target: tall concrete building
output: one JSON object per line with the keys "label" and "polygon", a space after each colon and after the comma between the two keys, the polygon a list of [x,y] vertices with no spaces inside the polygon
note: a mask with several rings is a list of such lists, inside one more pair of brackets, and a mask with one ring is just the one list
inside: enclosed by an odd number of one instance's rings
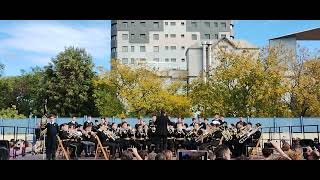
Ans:
{"label": "tall concrete building", "polygon": [[141,65],[145,65],[159,71],[168,70],[187,70],[186,50],[190,47],[201,47],[204,40],[212,40],[224,38],[233,39],[233,25],[231,20],[113,20],[111,23],[111,57],[117,59],[122,63],[132,66]]}

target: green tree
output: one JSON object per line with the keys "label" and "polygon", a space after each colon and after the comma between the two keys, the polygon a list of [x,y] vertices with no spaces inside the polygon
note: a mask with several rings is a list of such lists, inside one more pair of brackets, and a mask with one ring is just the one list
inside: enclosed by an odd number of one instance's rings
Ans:
{"label": "green tree", "polygon": [[26,117],[22,114],[19,114],[19,113],[15,106],[10,107],[12,108],[0,109],[0,118],[24,118]]}
{"label": "green tree", "polygon": [[79,48],[69,47],[52,59],[52,63],[45,67],[44,88],[45,99],[49,100],[48,101],[48,110],[53,113],[59,114],[61,116],[69,116],[73,114],[78,116],[87,115],[96,115],[96,110],[94,102],[93,91],[93,79],[95,75],[93,70],[94,66],[92,61],[92,57],[83,49]]}

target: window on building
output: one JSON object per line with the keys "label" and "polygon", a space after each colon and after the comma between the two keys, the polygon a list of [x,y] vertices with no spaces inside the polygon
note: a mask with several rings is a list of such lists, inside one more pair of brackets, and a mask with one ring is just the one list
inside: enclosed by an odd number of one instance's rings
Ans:
{"label": "window on building", "polygon": [[153,48],[154,52],[159,52],[159,46],[154,46]]}
{"label": "window on building", "polygon": [[181,38],[184,38],[186,36],[183,34],[181,34]]}
{"label": "window on building", "polygon": [[133,46],[131,46],[131,52],[134,52],[135,51],[135,47]]}
{"label": "window on building", "polygon": [[183,22],[181,22],[181,25],[184,26],[186,24]]}
{"label": "window on building", "polygon": [[169,58],[165,58],[165,62],[169,62]]}
{"label": "window on building", "polygon": [[131,25],[134,25],[135,22],[133,21],[131,21]]}
{"label": "window on building", "polygon": [[218,26],[218,22],[214,22],[214,25],[217,29]]}
{"label": "window on building", "polygon": [[142,39],[146,39],[146,34],[140,34],[140,38]]}
{"label": "window on building", "polygon": [[175,26],[176,24],[176,22],[170,22],[171,27],[172,26]]}
{"label": "window on building", "polygon": [[113,53],[117,52],[116,51],[116,48],[112,48],[111,51]]}
{"label": "window on building", "polygon": [[136,34],[132,34],[131,33],[130,38],[133,38],[135,35]]}
{"label": "window on building", "polygon": [[141,63],[142,62],[146,62],[146,58],[140,58]]}
{"label": "window on building", "polygon": [[181,49],[184,50],[185,48],[185,46],[181,46]]}
{"label": "window on building", "polygon": [[128,58],[122,58],[122,63],[124,64],[128,64]]}
{"label": "window on building", "polygon": [[140,52],[146,52],[146,47],[144,46],[140,46]]}
{"label": "window on building", "polygon": [[165,22],[165,25],[168,25],[168,22]]}
{"label": "window on building", "polygon": [[124,28],[128,28],[128,22],[124,22],[122,23]]}
{"label": "window on building", "polygon": [[226,23],[225,22],[221,22],[221,24],[222,28],[226,28]]}
{"label": "window on building", "polygon": [[113,40],[116,40],[116,35],[114,35],[110,38]]}
{"label": "window on building", "polygon": [[191,26],[194,28],[197,28],[197,22],[191,22]]}
{"label": "window on building", "polygon": [[192,34],[192,40],[197,40],[197,34]]}
{"label": "window on building", "polygon": [[133,58],[131,58],[131,64],[135,64],[135,59]]}
{"label": "window on building", "polygon": [[172,50],[176,50],[176,46],[171,46],[170,49]]}
{"label": "window on building", "polygon": [[146,22],[140,22],[140,25],[144,27],[146,26]]}
{"label": "window on building", "polygon": [[128,52],[128,46],[122,46],[122,52]]}
{"label": "window on building", "polygon": [[221,38],[226,38],[226,34],[221,34]]}
{"label": "window on building", "polygon": [[165,34],[165,38],[168,38],[170,36],[167,34]]}
{"label": "window on building", "polygon": [[159,40],[159,34],[153,34],[153,40]]}
{"label": "window on building", "polygon": [[154,28],[158,29],[160,26],[159,27],[159,22],[153,22],[153,24]]}
{"label": "window on building", "polygon": [[176,34],[170,34],[171,39],[172,38],[175,38],[176,36]]}
{"label": "window on building", "polygon": [[154,58],[153,61],[155,62],[159,62],[159,58]]}
{"label": "window on building", "polygon": [[215,34],[215,39],[218,39],[218,34]]}
{"label": "window on building", "polygon": [[128,34],[122,34],[122,40],[128,40]]}
{"label": "window on building", "polygon": [[183,58],[182,57],[181,62],[185,62],[185,59]]}
{"label": "window on building", "polygon": [[176,62],[176,58],[171,58],[171,62]]}
{"label": "window on building", "polygon": [[165,50],[169,50],[169,46],[165,46]]}
{"label": "window on building", "polygon": [[204,22],[205,27],[210,28],[210,22]]}
{"label": "window on building", "polygon": [[205,34],[205,39],[210,39],[210,34]]}

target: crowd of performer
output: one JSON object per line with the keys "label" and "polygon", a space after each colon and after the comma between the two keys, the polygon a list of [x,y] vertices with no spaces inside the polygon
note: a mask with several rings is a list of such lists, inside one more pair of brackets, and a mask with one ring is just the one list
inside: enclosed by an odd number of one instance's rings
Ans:
{"label": "crowd of performer", "polygon": [[[119,124],[108,122],[108,118],[102,118],[98,121],[93,122],[90,116],[83,126],[77,122],[76,117],[73,117],[70,122],[58,125],[55,121],[55,117],[52,115],[48,117],[48,123],[39,129],[40,133],[45,130],[46,148],[47,159],[55,159],[57,144],[57,134],[62,141],[64,146],[70,150],[71,159],[76,159],[82,156],[82,154],[86,157],[90,156],[94,157],[97,146],[97,139],[98,137],[103,146],[107,146],[110,150],[110,159],[116,159],[116,153],[120,154],[129,148],[135,147],[139,150],[145,150],[156,153],[168,150],[175,152],[179,149],[194,150],[213,150],[219,145],[225,144],[232,152],[232,156],[237,157],[244,155],[248,155],[248,147],[255,147],[262,133],[259,131],[260,123],[253,127],[251,123],[245,123],[242,117],[235,125],[226,123],[223,116],[216,115],[214,119],[210,120],[206,118],[193,118],[191,124],[184,123],[184,118],[178,117],[175,122],[171,121],[165,113],[161,111],[159,116],[154,115],[147,125],[143,119],[139,118],[134,127],[130,127],[130,124],[123,118]],[[42,133],[36,137],[40,140],[44,138]]]}

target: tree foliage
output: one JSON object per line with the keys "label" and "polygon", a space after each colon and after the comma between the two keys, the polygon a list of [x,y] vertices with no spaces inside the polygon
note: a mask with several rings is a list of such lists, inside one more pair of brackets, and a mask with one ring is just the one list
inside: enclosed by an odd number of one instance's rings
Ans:
{"label": "tree foliage", "polygon": [[83,49],[79,48],[69,47],[52,59],[52,63],[45,67],[45,72],[43,93],[48,101],[48,109],[51,113],[55,113],[61,116],[70,116],[74,114],[79,116],[86,115],[96,115],[96,112],[93,95],[93,81],[94,75],[92,57]]}
{"label": "tree foliage", "polygon": [[[141,116],[150,115],[162,109],[166,110],[170,115],[177,116],[189,116],[190,114],[191,103],[186,96],[177,94],[175,89],[177,89],[177,84],[172,85],[174,86],[165,87],[162,79],[154,72],[147,69],[143,67],[131,68],[125,65],[120,64],[115,60],[111,61],[112,68],[110,71],[101,73],[99,80],[95,83],[102,85],[103,83],[107,90],[108,89],[109,93],[116,95],[115,96],[123,106],[127,115],[132,116]],[[121,106],[117,106],[119,111],[118,112],[122,111]],[[103,109],[106,107],[98,107],[98,109]]]}
{"label": "tree foliage", "polygon": [[0,118],[24,118],[26,117],[22,114],[19,114],[18,109],[17,111],[16,106],[13,105],[11,108],[1,109],[0,110]]}
{"label": "tree foliage", "polygon": [[190,96],[195,107],[204,113],[204,116],[212,116],[216,113],[224,114],[227,116],[280,116],[287,113],[286,103],[283,99],[283,96],[287,90],[287,83],[284,76],[286,69],[284,63],[280,62],[272,49],[267,49],[266,56],[260,56],[256,57],[255,53],[245,52],[239,53],[223,51],[224,50],[219,51],[217,59],[220,63],[218,67],[210,71],[211,76],[206,83],[199,79],[193,82],[190,87]]}

